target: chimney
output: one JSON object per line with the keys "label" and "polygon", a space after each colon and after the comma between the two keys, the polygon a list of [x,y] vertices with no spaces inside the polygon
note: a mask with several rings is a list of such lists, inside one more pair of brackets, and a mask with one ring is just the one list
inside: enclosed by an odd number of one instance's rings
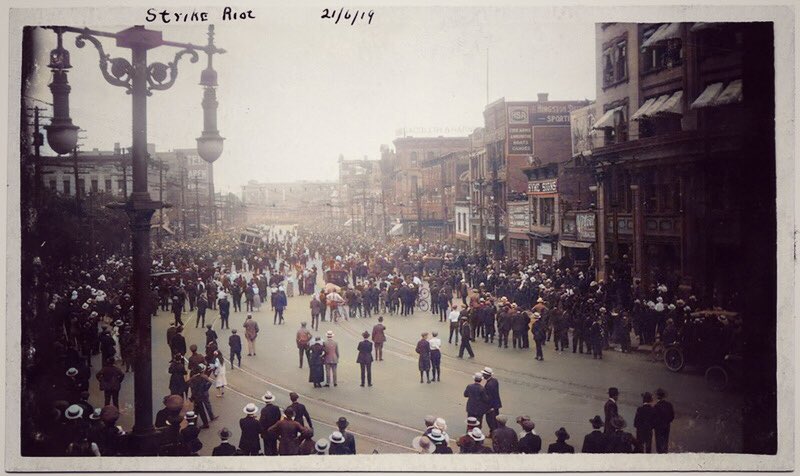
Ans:
{"label": "chimney", "polygon": [[548,93],[538,93],[537,96],[537,101],[540,102],[547,102],[548,100]]}
{"label": "chimney", "polygon": [[116,155],[120,155],[121,151],[119,142],[115,142],[114,145],[114,154]]}

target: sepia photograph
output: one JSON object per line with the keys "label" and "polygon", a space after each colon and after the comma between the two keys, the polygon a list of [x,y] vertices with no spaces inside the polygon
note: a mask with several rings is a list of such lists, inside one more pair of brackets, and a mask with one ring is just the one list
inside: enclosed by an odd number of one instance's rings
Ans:
{"label": "sepia photograph", "polygon": [[8,158],[6,170],[6,471],[503,471],[788,470],[794,468],[794,355],[795,6],[557,6],[544,3],[356,4],[210,2],[206,5],[133,3],[124,5],[16,5],[8,9]]}

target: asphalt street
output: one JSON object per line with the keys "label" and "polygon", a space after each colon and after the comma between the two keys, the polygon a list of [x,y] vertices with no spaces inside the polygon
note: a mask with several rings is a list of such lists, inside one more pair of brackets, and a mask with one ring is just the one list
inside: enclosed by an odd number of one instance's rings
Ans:
{"label": "asphalt street", "polygon": [[[458,359],[458,346],[447,343],[448,326],[431,313],[417,310],[411,317],[384,315],[388,340],[384,347],[384,361],[373,363],[373,387],[361,387],[356,347],[364,330],[371,331],[378,317],[352,319],[335,324],[323,321],[314,336],[333,330],[339,346],[338,387],[315,389],[308,381],[308,367],[299,370],[295,334],[303,320],[310,323],[309,296],[289,297],[284,325],[273,325],[273,314],[267,301],[254,316],[260,327],[255,356],[248,357],[244,348],[242,369],[227,370],[228,386],[223,397],[217,398],[212,387],[211,402],[218,419],[200,434],[204,447],[199,454],[208,456],[219,441],[217,433],[224,426],[233,431],[232,443],[239,444],[239,423],[244,405],[251,402],[262,405],[260,397],[267,391],[273,392],[281,409],[290,403],[288,393],[295,390],[311,414],[316,438],[330,436],[339,417],[346,416],[356,437],[358,453],[411,453],[411,440],[424,429],[423,417],[428,414],[446,418],[450,437],[456,439],[464,432],[466,419],[464,389],[472,380],[472,375],[489,365],[500,383],[503,414],[509,415],[509,425],[520,431],[513,418],[526,413],[536,422],[536,432],[542,436],[544,448],[555,440],[554,432],[563,425],[571,435],[570,443],[580,450],[583,436],[592,429],[588,420],[596,414],[602,415],[609,385],[620,388],[619,409],[634,434],[633,419],[642,392],[664,387],[675,407],[676,418],[672,426],[670,452],[741,452],[742,426],[740,411],[742,400],[736,393],[711,391],[698,371],[669,372],[661,362],[652,362],[647,354],[605,351],[603,360],[593,360],[589,355],[555,352],[551,343],[546,344],[543,362],[534,360],[534,349],[500,349],[481,340],[473,343],[475,359]],[[166,331],[172,319],[170,312],[160,312],[153,320],[153,412],[160,410],[163,397],[168,394],[170,352],[166,343]],[[442,341],[442,382],[420,384],[415,346],[422,332],[437,330]],[[129,430],[133,422],[133,374],[129,373],[122,385],[120,425]],[[195,313],[184,314],[186,344],[205,348],[204,328],[195,328]],[[206,323],[213,322],[224,355],[227,359],[229,330],[219,330],[218,311],[208,309]],[[230,325],[241,333],[246,312],[231,313]],[[102,394],[92,378],[92,404],[102,405]]]}

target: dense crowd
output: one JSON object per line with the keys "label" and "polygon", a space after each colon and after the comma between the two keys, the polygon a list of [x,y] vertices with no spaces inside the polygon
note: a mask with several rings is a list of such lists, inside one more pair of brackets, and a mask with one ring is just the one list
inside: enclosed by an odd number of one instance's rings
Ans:
{"label": "dense crowd", "polygon": [[[690,288],[671,283],[656,283],[647,290],[631,280],[624,267],[612,271],[606,281],[596,279],[592,270],[571,266],[569,262],[537,263],[493,259],[443,243],[424,243],[411,239],[358,238],[322,231],[269,233],[260,244],[244,246],[231,234],[220,233],[187,242],[170,242],[153,254],[151,302],[133,303],[129,257],[101,256],[46,271],[40,279],[48,310],[38,322],[51,345],[46,351],[33,346],[25,349],[23,431],[24,447],[33,455],[126,455],[127,434],[119,425],[119,391],[136,358],[136,338],[132,330],[134,304],[171,312],[175,318],[168,332],[170,391],[155,422],[161,433],[157,454],[198,454],[198,433],[216,419],[208,394],[213,386],[221,396],[226,386],[226,363],[241,365],[242,339],[233,328],[225,353],[213,328],[205,322],[206,309],[219,309],[221,329],[228,327],[229,310],[253,312],[268,302],[274,313],[273,324],[282,324],[287,298],[297,293],[310,296],[311,329],[318,330],[319,320],[419,313],[424,300],[433,314],[450,323],[449,343],[460,343],[459,357],[475,355],[471,343],[483,338],[484,343],[506,348],[529,348],[532,335],[538,360],[544,360],[543,347],[551,340],[556,351],[585,353],[599,359],[612,345],[627,353],[632,347],[631,334],[642,344],[703,340],[717,353],[737,350],[740,322],[721,313],[710,320],[693,312],[703,307]],[[268,409],[274,399],[268,393],[255,428],[256,405],[245,406],[238,449],[229,443],[232,431],[220,431],[223,443],[214,454],[345,454],[349,433],[342,427],[327,438],[314,441],[310,419],[296,400],[284,410]],[[502,443],[507,419],[484,391],[473,387],[473,411],[467,415],[479,421],[457,442],[461,452],[485,452],[480,422],[486,416],[495,452],[527,452],[534,426],[530,418],[517,418],[525,433],[512,445]],[[310,383],[336,386],[337,347],[314,338],[304,324],[298,334],[300,366],[307,357]],[[631,451],[650,450],[641,437],[613,436],[625,429],[624,418],[606,411],[602,451],[627,452],[617,440],[629,442]],[[418,345],[420,380],[438,381],[441,340],[424,334]],[[370,362],[382,359],[383,326],[380,322],[358,347],[363,384],[371,384]],[[413,446],[420,451],[447,453],[448,437],[428,430]],[[204,348],[188,344],[182,334],[187,313],[196,313],[195,327],[207,327]],[[259,325],[248,316],[243,332],[249,355],[254,354]],[[94,376],[104,394],[104,406],[95,410],[89,402],[89,379]],[[319,274],[345,276],[347,280],[316,289]],[[550,452],[566,452],[568,435],[563,428]],[[92,370],[92,357],[99,355],[99,369]],[[192,401],[192,410],[184,414],[185,399]],[[644,393],[644,405],[652,404],[652,394]],[[480,386],[485,373],[476,375],[475,384]],[[265,444],[255,449],[260,436]],[[655,392],[661,402],[664,391]]]}

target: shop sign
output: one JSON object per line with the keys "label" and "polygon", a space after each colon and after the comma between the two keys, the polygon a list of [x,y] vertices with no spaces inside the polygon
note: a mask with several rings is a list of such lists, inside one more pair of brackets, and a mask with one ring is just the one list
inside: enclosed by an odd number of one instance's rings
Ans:
{"label": "shop sign", "polygon": [[577,213],[576,217],[577,239],[583,241],[596,241],[595,213]]}
{"label": "shop sign", "polygon": [[552,244],[550,243],[540,243],[537,248],[537,252],[538,256],[551,256],[552,254]]}
{"label": "shop sign", "polygon": [[529,127],[515,127],[509,127],[509,155],[533,155],[533,140],[532,129]]}
{"label": "shop sign", "polygon": [[557,193],[557,179],[552,179],[541,181],[528,181],[528,193],[535,194],[550,194]]}
{"label": "shop sign", "polygon": [[517,230],[525,232],[530,228],[530,220],[529,205],[527,201],[522,203],[508,203],[509,228],[513,230]]}

